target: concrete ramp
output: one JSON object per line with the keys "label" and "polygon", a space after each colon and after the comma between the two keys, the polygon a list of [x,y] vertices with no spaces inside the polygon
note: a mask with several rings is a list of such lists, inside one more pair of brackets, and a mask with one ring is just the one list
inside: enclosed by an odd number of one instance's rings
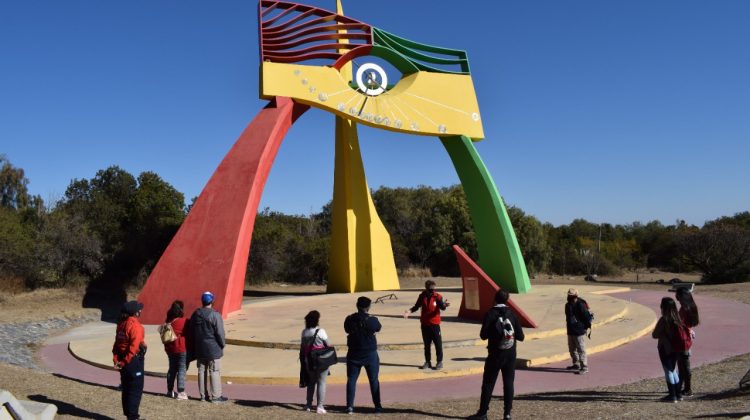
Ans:
{"label": "concrete ramp", "polygon": [[12,419],[13,420],[43,420],[52,419],[56,416],[57,409],[56,405],[32,401],[19,400],[14,397],[11,393],[5,390],[0,390],[0,420]]}

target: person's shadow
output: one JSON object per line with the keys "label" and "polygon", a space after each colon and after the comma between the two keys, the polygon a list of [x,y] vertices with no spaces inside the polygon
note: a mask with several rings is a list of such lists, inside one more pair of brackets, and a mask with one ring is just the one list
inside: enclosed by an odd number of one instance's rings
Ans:
{"label": "person's shadow", "polygon": [[86,410],[69,403],[57,400],[51,399],[44,395],[36,394],[27,396],[28,400],[44,403],[56,405],[58,415],[68,415],[83,418],[103,420],[114,420],[113,418]]}

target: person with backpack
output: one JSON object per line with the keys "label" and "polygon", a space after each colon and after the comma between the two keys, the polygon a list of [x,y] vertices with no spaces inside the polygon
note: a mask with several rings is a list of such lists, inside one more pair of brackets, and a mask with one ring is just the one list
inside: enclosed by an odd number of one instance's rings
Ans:
{"label": "person with backpack", "polygon": [[219,312],[213,309],[214,295],[209,291],[205,291],[201,297],[202,307],[195,310],[190,318],[191,338],[194,354],[197,361],[199,393],[201,400],[209,401],[215,403],[222,403],[228,401],[222,394],[220,367],[223,350],[225,346],[225,334],[223,320]]}
{"label": "person with backpack", "polygon": [[425,363],[419,369],[426,369],[431,368],[431,343],[434,343],[436,354],[436,364],[433,370],[439,370],[443,368],[443,354],[440,324],[441,320],[440,315],[440,310],[446,310],[450,303],[443,299],[441,295],[435,291],[436,282],[428,279],[425,283],[425,290],[420,293],[414,306],[403,313],[404,318],[408,318],[409,314],[421,309],[420,318],[421,330],[424,346]]}
{"label": "person with backpack", "polygon": [[[185,333],[187,320],[184,315],[184,303],[179,300],[175,300],[167,312],[165,324],[160,327],[160,333],[165,351],[168,357],[169,365],[167,375],[167,394],[170,398],[174,398],[180,400],[188,400],[188,396],[185,392],[185,382],[187,366]],[[174,391],[175,380],[177,383],[177,392]],[[166,330],[171,329],[171,334]]]}
{"label": "person with backpack", "polygon": [[684,326],[689,330],[690,338],[690,346],[683,351],[678,353],[677,365],[680,379],[678,386],[683,396],[689,397],[693,395],[691,384],[692,380],[692,376],[690,364],[692,341],[695,337],[694,329],[700,322],[698,310],[697,306],[694,301],[692,294],[687,288],[678,288],[676,291],[676,299],[680,304],[680,308],[678,312],[679,317]]}
{"label": "person with backpack", "polygon": [[354,411],[354,403],[356,388],[356,383],[363,366],[365,368],[369,383],[372,398],[376,413],[382,413],[379,380],[379,356],[377,350],[377,341],[375,334],[381,330],[382,326],[378,319],[368,314],[372,300],[361,295],[356,302],[357,312],[346,317],[344,324],[344,329],[347,334],[347,343],[348,349],[346,358],[347,368],[347,380],[346,393],[347,413],[351,415]]}
{"label": "person with backpack", "polygon": [[303,366],[303,373],[305,376],[301,378],[306,381],[307,394],[306,399],[305,411],[311,411],[313,395],[317,386],[317,414],[326,414],[324,404],[326,393],[326,380],[329,373],[329,367],[319,372],[312,366],[308,362],[308,357],[313,350],[330,347],[327,334],[325,330],[319,327],[320,313],[316,310],[311,310],[305,317],[305,327],[302,331],[301,335],[300,360]]}
{"label": "person with backpack", "polygon": [[564,309],[566,320],[566,327],[568,339],[568,347],[570,355],[572,359],[572,365],[565,368],[569,370],[575,370],[575,374],[586,374],[589,369],[587,359],[586,348],[584,339],[587,331],[591,328],[593,317],[585,300],[579,297],[578,291],[574,288],[570,288],[567,293],[567,301]]}
{"label": "person with backpack", "polygon": [[660,305],[661,315],[652,333],[652,337],[658,340],[657,348],[659,357],[664,371],[668,390],[668,394],[663,400],[669,402],[675,402],[683,400],[681,394],[679,387],[679,378],[676,368],[678,354],[685,351],[689,346],[689,332],[680,319],[678,313],[675,301],[669,297],[663,297]]}
{"label": "person with backpack", "polygon": [[516,347],[518,342],[524,340],[525,336],[521,325],[513,311],[507,305],[509,293],[500,289],[495,296],[495,305],[485,315],[480,333],[480,338],[488,341],[488,355],[485,362],[481,389],[480,406],[476,414],[468,418],[475,419],[487,419],[487,413],[492,395],[499,373],[502,372],[504,409],[503,419],[510,420],[514,393],[515,366],[517,354]]}
{"label": "person with backpack", "polygon": [[144,384],[144,373],[145,355],[147,348],[145,341],[145,329],[138,319],[143,308],[143,304],[136,301],[129,301],[123,305],[116,329],[116,336],[112,351],[114,367],[120,372],[122,395],[121,401],[124,414],[128,420],[140,419],[139,408],[142,397]]}

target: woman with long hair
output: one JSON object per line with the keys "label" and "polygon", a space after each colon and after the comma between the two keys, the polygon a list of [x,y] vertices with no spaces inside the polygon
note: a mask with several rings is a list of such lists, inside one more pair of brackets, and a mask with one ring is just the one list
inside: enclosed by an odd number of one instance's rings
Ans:
{"label": "woman with long hair", "polygon": [[321,372],[314,371],[311,367],[306,364],[308,354],[313,350],[329,347],[328,337],[326,331],[319,327],[320,312],[312,309],[305,317],[305,327],[302,332],[301,337],[300,357],[306,374],[307,395],[305,408],[306,412],[312,410],[312,401],[317,386],[317,414],[326,414],[324,403],[326,392],[326,380],[329,373],[328,368]]}
{"label": "woman with long hair", "polygon": [[659,356],[664,372],[669,394],[664,399],[665,401],[676,402],[682,399],[679,387],[679,378],[676,370],[677,356],[678,352],[683,351],[685,346],[684,339],[685,328],[679,317],[675,300],[669,297],[663,297],[660,305],[661,315],[652,334],[653,338],[658,339],[658,343],[657,347]]}
{"label": "woman with long hair", "polygon": [[[172,304],[167,312],[165,324],[171,325],[175,336],[175,340],[164,344],[165,351],[167,354],[169,362],[169,366],[167,374],[167,393],[170,398],[175,398],[179,400],[187,400],[188,398],[185,392],[185,380],[187,367],[186,352],[186,345],[184,333],[187,320],[184,315],[184,303],[179,300],[175,300]],[[177,383],[177,392],[174,391],[175,380]]]}
{"label": "woman with long hair", "polygon": [[[700,322],[698,310],[697,306],[694,301],[692,294],[687,288],[678,288],[676,291],[676,299],[680,304],[680,308],[678,314],[685,327],[689,329],[691,340],[694,338],[694,329]],[[690,364],[691,348],[689,347],[684,351],[678,353],[677,367],[678,367],[680,381],[678,386],[683,396],[693,396],[691,384],[692,377]]]}
{"label": "woman with long hair", "polygon": [[122,391],[122,405],[124,414],[128,420],[140,419],[139,410],[144,384],[144,369],[145,355],[147,346],[144,340],[144,327],[138,320],[144,305],[136,301],[129,301],[124,304],[117,324],[115,341],[113,347],[113,359],[114,367],[120,371],[120,375]]}

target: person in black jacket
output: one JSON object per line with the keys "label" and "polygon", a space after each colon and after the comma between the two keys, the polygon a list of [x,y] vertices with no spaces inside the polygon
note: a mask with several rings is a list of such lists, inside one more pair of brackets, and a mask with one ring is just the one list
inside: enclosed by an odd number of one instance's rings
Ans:
{"label": "person in black jacket", "polygon": [[589,371],[584,338],[586,334],[587,330],[591,328],[591,316],[584,300],[579,298],[577,289],[570,288],[567,294],[567,302],[565,305],[566,327],[567,331],[569,352],[572,359],[572,365],[567,367],[568,370],[576,370],[576,374],[585,374]]}
{"label": "person in black jacket", "polygon": [[346,357],[347,361],[347,386],[346,391],[347,413],[351,414],[354,410],[354,402],[357,380],[363,366],[365,368],[370,386],[371,394],[376,413],[382,412],[378,374],[379,374],[379,356],[377,352],[377,342],[375,334],[381,330],[381,324],[377,318],[368,314],[371,304],[371,299],[362,296],[358,298],[356,305],[359,312],[347,316],[344,323],[344,331],[348,334],[347,339],[348,352]]}
{"label": "person in black jacket", "polygon": [[482,383],[480,406],[476,414],[469,418],[474,419],[486,419],[490,401],[497,379],[499,372],[502,372],[504,408],[504,419],[510,419],[513,399],[516,356],[516,342],[524,340],[525,336],[521,325],[513,311],[506,305],[509,298],[508,292],[500,289],[495,296],[496,305],[487,312],[484,318],[480,334],[481,340],[488,340],[488,355],[485,362]]}

